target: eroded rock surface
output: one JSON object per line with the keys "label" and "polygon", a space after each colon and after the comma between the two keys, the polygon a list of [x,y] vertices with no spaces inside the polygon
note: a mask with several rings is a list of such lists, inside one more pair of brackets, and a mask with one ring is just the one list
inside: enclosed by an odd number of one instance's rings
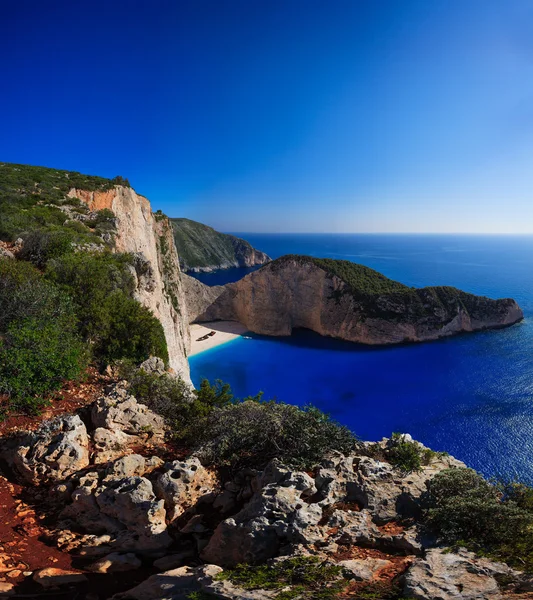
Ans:
{"label": "eroded rock surface", "polygon": [[36,431],[13,436],[2,443],[2,457],[23,481],[35,485],[63,480],[89,464],[89,440],[86,427],[78,415],[71,415],[44,422]]}

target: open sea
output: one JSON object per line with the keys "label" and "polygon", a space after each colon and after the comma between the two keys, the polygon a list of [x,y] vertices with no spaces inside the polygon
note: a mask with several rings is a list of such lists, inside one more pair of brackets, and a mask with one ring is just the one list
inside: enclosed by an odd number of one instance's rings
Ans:
{"label": "open sea", "polygon": [[[273,258],[290,253],[344,259],[363,264],[410,286],[451,285],[472,293],[493,297],[514,297],[526,314],[523,322],[506,329],[462,335],[441,341],[392,347],[374,348],[323,338],[305,330],[286,338],[271,338],[253,335],[251,340],[242,338],[190,358],[192,379],[197,385],[202,378],[221,379],[230,383],[236,395],[241,397],[263,391],[265,396],[300,405],[314,404],[350,428],[363,440],[377,440],[395,431],[406,432],[435,450],[448,452],[487,476],[514,479],[533,484],[533,236],[326,234],[239,234]],[[197,276],[211,286],[237,280],[252,269],[232,269]]]}

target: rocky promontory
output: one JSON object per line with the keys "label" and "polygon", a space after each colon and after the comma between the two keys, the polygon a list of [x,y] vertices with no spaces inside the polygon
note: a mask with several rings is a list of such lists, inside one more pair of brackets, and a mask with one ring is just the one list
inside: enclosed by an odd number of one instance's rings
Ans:
{"label": "rocky promontory", "polygon": [[[132,396],[125,381],[111,384],[103,395],[74,414],[66,414],[44,422],[36,430],[0,437],[1,462],[0,495],[8,519],[0,524],[3,545],[0,549],[0,595],[96,600],[221,600],[303,600],[365,598],[436,600],[498,600],[509,590],[517,600],[532,587],[531,577],[505,564],[482,558],[463,548],[448,548],[428,525],[428,509],[438,490],[432,482],[453,477],[451,492],[466,477],[482,488],[488,484],[453,457],[432,451],[403,434],[375,443],[354,442],[351,449],[326,453],[312,468],[297,468],[279,458],[264,458],[254,467],[228,470],[214,468],[201,450],[187,455],[169,445],[169,428],[162,418]],[[34,553],[24,550],[31,543]]]}
{"label": "rocky promontory", "polygon": [[235,267],[251,267],[265,264],[271,260],[268,255],[254,248],[248,241],[232,235],[221,233],[210,227],[192,220],[184,218],[172,218],[171,221],[174,233],[174,238],[179,257],[181,269],[186,272],[207,272]]}
{"label": "rocky promontory", "polygon": [[295,328],[306,328],[322,335],[359,343],[375,345],[433,340],[459,333],[509,326],[523,319],[522,310],[513,299],[492,299],[467,293],[452,287],[438,287],[412,288],[390,279],[367,267],[346,261],[323,259],[293,255],[287,255],[268,264],[237,282],[203,292],[199,287],[185,285],[186,294],[196,321],[236,320],[253,332],[266,335],[279,336],[290,335]]}

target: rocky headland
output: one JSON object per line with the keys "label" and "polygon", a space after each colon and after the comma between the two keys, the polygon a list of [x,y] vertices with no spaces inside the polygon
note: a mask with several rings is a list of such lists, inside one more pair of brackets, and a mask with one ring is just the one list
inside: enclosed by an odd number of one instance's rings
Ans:
{"label": "rocky headland", "polygon": [[522,310],[513,299],[491,299],[466,293],[451,287],[430,287],[415,289],[394,281],[367,267],[350,262],[291,255],[273,261],[235,283],[209,288],[196,281],[183,281],[192,320],[198,321],[234,320],[243,324],[248,330],[260,334],[276,336],[289,336],[294,329],[306,328],[322,335],[354,342],[373,345],[428,341],[460,333],[509,326],[523,319]]}
{"label": "rocky headland", "polygon": [[235,267],[251,267],[265,264],[270,261],[270,257],[264,253],[252,247],[250,243],[245,240],[232,235],[221,233],[210,227],[192,220],[183,218],[171,218],[171,222],[182,271],[187,272],[208,272]]}

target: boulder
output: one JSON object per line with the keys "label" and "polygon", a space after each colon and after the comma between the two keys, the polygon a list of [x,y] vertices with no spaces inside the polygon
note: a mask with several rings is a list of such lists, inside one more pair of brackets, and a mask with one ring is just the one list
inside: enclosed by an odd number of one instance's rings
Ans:
{"label": "boulder", "polygon": [[200,499],[208,497],[212,499],[213,493],[217,485],[217,480],[214,474],[203,467],[197,458],[191,458],[185,461],[174,461],[165,465],[165,470],[155,481],[154,488],[158,497],[164,500],[168,516],[171,521],[179,517],[189,508],[195,505]]}
{"label": "boulder", "polygon": [[125,592],[114,595],[111,600],[184,600],[195,592],[203,593],[207,596],[223,600],[272,600],[278,595],[280,591],[250,590],[245,590],[234,585],[228,581],[218,581],[217,576],[223,571],[220,567],[213,565],[206,565],[195,568],[186,566],[151,576],[139,585]]}
{"label": "boulder", "polygon": [[142,564],[141,560],[133,553],[128,553],[124,554],[115,552],[116,553],[111,553],[89,566],[88,570],[95,573],[108,573],[121,572],[133,570],[140,568]]}
{"label": "boulder", "polygon": [[107,478],[100,482],[97,472],[88,474],[80,479],[80,484],[71,497],[73,502],[59,514],[65,527],[81,527],[89,533],[100,535],[106,533],[111,535],[110,546],[118,550],[151,551],[168,547],[172,541],[166,529],[166,514],[163,501],[156,498],[150,481],[144,477],[134,476],[111,479]]}
{"label": "boulder", "polygon": [[65,479],[74,473],[89,465],[89,440],[85,425],[77,415],[59,417],[50,421],[46,421],[35,431],[14,436],[7,439],[2,445],[2,455],[13,470],[24,482],[35,485],[60,481]]}
{"label": "boulder", "polygon": [[363,559],[356,559],[340,561],[338,565],[349,571],[355,580],[362,581],[367,581],[372,579],[381,570],[391,566],[392,562],[389,560],[374,558],[369,558]]}
{"label": "boulder", "polygon": [[164,439],[166,429],[164,419],[139,402],[129,394],[126,384],[118,384],[108,390],[106,394],[98,399],[93,406],[91,416],[94,427],[107,429],[114,432],[120,431],[129,435],[138,436],[156,441]]}
{"label": "boulder", "polygon": [[307,503],[301,496],[313,489],[312,480],[304,473],[295,473],[287,472],[278,483],[270,483],[254,494],[251,500],[239,513],[219,524],[209,542],[200,555],[204,561],[225,566],[232,566],[244,562],[256,563],[277,556],[281,547],[287,544],[299,544],[308,545],[322,540],[322,533],[318,525],[322,517],[322,508],[316,504]]}
{"label": "boulder", "polygon": [[139,444],[139,438],[133,435],[129,435],[119,430],[114,431],[99,427],[93,432],[94,450],[92,461],[96,464],[102,464],[121,457],[129,451],[129,447]]}
{"label": "boulder", "polygon": [[86,576],[80,572],[60,569],[58,568],[50,567],[36,571],[33,575],[33,580],[46,589],[55,587],[57,586],[83,583],[87,581]]}
{"label": "boulder", "polygon": [[158,357],[151,356],[151,357],[144,361],[139,367],[139,369],[147,373],[162,375],[166,373],[165,365],[163,360]]}
{"label": "boulder", "polygon": [[424,558],[417,559],[408,570],[405,576],[404,591],[405,596],[417,600],[495,600],[503,598],[494,575],[501,574],[501,567],[511,572],[508,567],[485,560],[476,559],[474,554],[467,552],[451,553],[441,549],[429,550]]}

